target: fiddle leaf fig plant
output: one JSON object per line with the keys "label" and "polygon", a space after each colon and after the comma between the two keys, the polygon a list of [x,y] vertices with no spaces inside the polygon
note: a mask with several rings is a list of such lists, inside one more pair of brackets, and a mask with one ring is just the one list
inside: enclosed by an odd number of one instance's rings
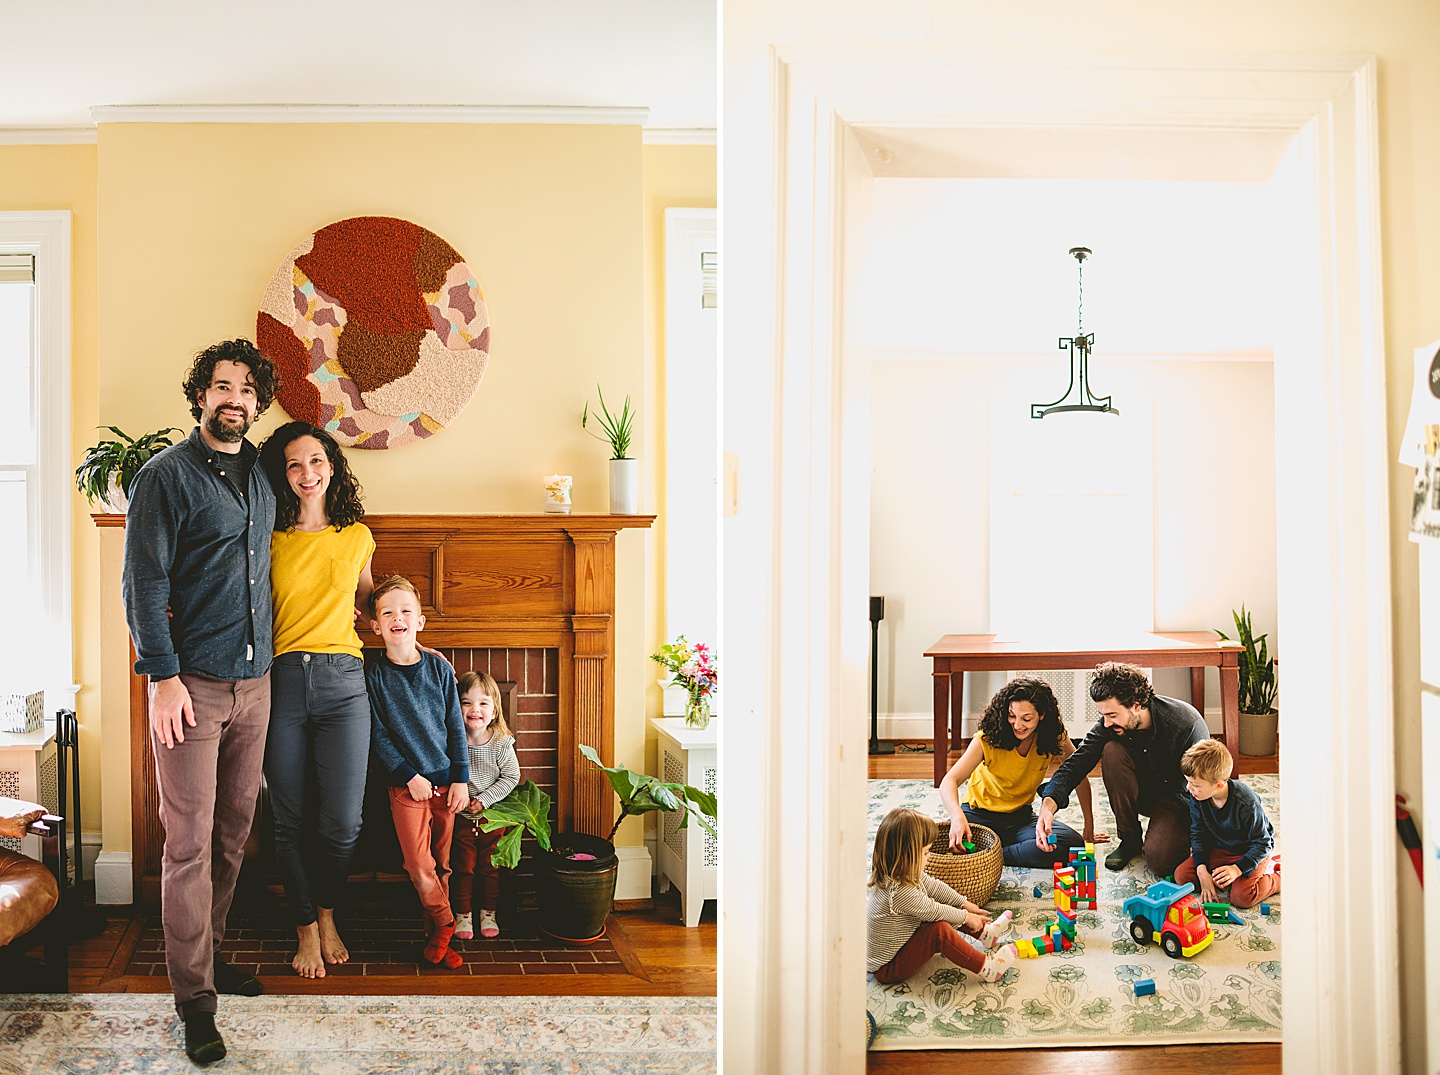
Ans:
{"label": "fiddle leaf fig plant", "polygon": [[498,842],[491,858],[492,866],[513,868],[520,862],[522,837],[528,832],[542,848],[548,851],[551,847],[549,814],[551,799],[532,782],[528,780],[519,785],[503,798],[481,812],[479,826],[486,833],[503,829],[507,830]]}
{"label": "fiddle leaf fig plant", "polygon": [[[1237,637],[1243,648],[1238,657],[1239,685],[1238,707],[1240,712],[1252,714],[1265,714],[1275,708],[1278,690],[1274,659],[1268,655],[1266,641],[1269,634],[1253,635],[1251,616],[1242,603],[1241,611],[1232,611]],[[1222,640],[1231,641],[1228,635],[1216,628],[1215,632]]]}
{"label": "fiddle leaf fig plant", "polygon": [[78,490],[94,505],[109,500],[112,486],[117,487],[127,501],[132,484],[141,467],[155,454],[174,443],[170,435],[182,431],[171,427],[132,438],[116,426],[100,426],[120,439],[102,439],[89,448],[75,473]]}
{"label": "fiddle leaf fig plant", "polygon": [[691,815],[712,836],[719,837],[715,823],[718,816],[716,796],[682,783],[664,782],[653,776],[635,773],[622,765],[613,768],[603,765],[594,749],[581,743],[579,750],[589,760],[606,773],[610,783],[620,800],[621,812],[607,838],[611,841],[625,817],[656,811],[681,812],[680,827],[687,828]]}

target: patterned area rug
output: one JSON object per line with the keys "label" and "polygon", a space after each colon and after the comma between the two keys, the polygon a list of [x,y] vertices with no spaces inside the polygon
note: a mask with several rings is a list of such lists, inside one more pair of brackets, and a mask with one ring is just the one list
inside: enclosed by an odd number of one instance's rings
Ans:
{"label": "patterned area rug", "polygon": [[[1255,909],[1237,912],[1245,925],[1212,924],[1216,939],[1192,959],[1171,960],[1155,944],[1142,948],[1133,942],[1120,912],[1122,901],[1157,880],[1139,858],[1121,872],[1107,871],[1101,860],[1114,843],[1097,845],[1097,911],[1080,911],[1076,949],[1019,961],[995,984],[986,984],[937,955],[910,980],[886,987],[869,977],[867,1006],[878,1026],[875,1050],[1076,1046],[1200,1042],[1277,1042],[1281,1040],[1280,905],[1275,897],[1268,918]],[[1051,875],[1046,871],[1007,867],[988,906],[995,914],[1011,909],[1016,927],[1004,940],[1038,936],[1054,914]],[[943,820],[938,791],[925,780],[870,780],[867,860],[878,823],[890,810],[904,805]],[[1252,775],[1241,778],[1257,791],[1279,838],[1278,775]],[[1094,779],[1097,825],[1113,835],[1113,820],[1101,781]],[[1080,832],[1083,821],[1074,797],[1059,817]],[[1135,998],[1131,984],[1146,977],[1155,981],[1156,995]]]}
{"label": "patterned area rug", "polygon": [[[713,998],[617,997],[299,997],[223,998],[218,1022],[230,1053],[217,1070],[271,1075],[391,1073],[491,1075],[533,1073],[540,1075],[647,1075],[716,1071],[716,1003]],[[63,997],[28,995],[0,997],[0,1074],[17,1075],[63,1072],[141,1073],[156,1075],[197,1071],[183,1052],[183,1034],[169,995],[92,994]]]}

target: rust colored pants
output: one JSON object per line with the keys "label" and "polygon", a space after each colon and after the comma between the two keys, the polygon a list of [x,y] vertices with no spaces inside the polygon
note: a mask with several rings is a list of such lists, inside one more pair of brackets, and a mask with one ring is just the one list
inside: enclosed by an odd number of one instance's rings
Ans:
{"label": "rust colored pants", "polygon": [[435,794],[426,802],[415,802],[405,787],[390,787],[388,791],[392,815],[406,870],[430,919],[439,926],[453,921],[449,903],[449,888],[451,841],[454,819],[447,806],[448,785],[435,787]]}
{"label": "rust colored pants", "polygon": [[[1189,852],[1189,806],[1178,800],[1137,770],[1134,756],[1120,742],[1112,741],[1105,744],[1101,760],[1102,777],[1115,819],[1116,835],[1121,842],[1140,842],[1146,866],[1160,878],[1172,874]],[[1147,815],[1150,821],[1144,830],[1142,843],[1140,815]]]}
{"label": "rust colored pants", "polygon": [[[1238,908],[1250,908],[1279,891],[1281,886],[1280,874],[1275,870],[1275,856],[1269,855],[1248,874],[1236,879],[1229,888],[1229,898],[1232,906]],[[1196,865],[1192,856],[1184,861],[1175,871],[1176,882],[1180,884],[1193,883],[1198,891],[1200,887]],[[1242,855],[1217,848],[1210,851],[1209,864],[1212,872],[1219,867],[1237,863]]]}
{"label": "rust colored pants", "polygon": [[499,890],[499,868],[492,865],[490,859],[505,830],[483,832],[463,813],[456,818],[452,846],[452,866],[451,897],[454,911],[458,914],[472,914],[472,893],[477,875],[479,880],[479,907],[492,912],[497,909]]}
{"label": "rust colored pants", "polygon": [[969,927],[957,927],[947,921],[936,921],[920,926],[892,960],[873,972],[876,980],[887,984],[905,980],[915,974],[935,954],[941,954],[952,963],[977,974],[984,966],[986,955],[961,937],[961,931],[970,932]]}

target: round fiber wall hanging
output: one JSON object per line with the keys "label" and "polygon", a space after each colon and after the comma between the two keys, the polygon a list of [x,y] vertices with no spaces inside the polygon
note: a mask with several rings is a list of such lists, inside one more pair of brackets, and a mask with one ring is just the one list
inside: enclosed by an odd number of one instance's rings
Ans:
{"label": "round fiber wall hanging", "polygon": [[387,217],[356,217],[333,223],[306,238],[285,259],[267,284],[257,319],[257,344],[275,362],[283,382],[276,398],[289,415],[328,430],[341,444],[366,449],[385,449],[426,438],[448,425],[470,401],[485,372],[489,346],[489,316],[474,273],[444,240],[412,222]]}

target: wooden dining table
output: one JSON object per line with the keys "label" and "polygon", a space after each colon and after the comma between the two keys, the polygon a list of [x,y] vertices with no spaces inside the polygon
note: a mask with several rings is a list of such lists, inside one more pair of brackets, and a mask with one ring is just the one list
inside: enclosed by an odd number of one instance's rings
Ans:
{"label": "wooden dining table", "polygon": [[1233,754],[1238,750],[1238,659],[1242,649],[1241,643],[1218,639],[1213,632],[1144,632],[1101,638],[1050,640],[1003,635],[946,634],[923,654],[932,660],[934,699],[934,782],[937,787],[948,768],[948,757],[951,739],[963,746],[963,676],[968,672],[1088,669],[1107,661],[1122,661],[1145,667],[1189,667],[1191,674],[1191,702],[1204,714],[1204,668],[1217,667],[1219,672],[1224,730],[1220,737]]}

